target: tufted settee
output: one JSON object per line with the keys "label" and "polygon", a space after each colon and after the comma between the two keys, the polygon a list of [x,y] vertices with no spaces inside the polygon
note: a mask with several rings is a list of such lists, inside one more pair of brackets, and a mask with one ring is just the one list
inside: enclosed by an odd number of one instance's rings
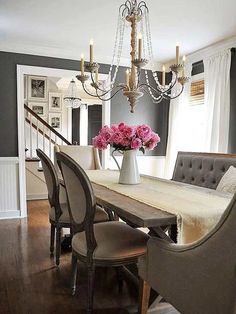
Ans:
{"label": "tufted settee", "polygon": [[212,189],[216,189],[217,186],[222,177],[231,165],[236,167],[236,155],[228,154],[209,153],[187,152],[178,152],[178,153],[174,170],[172,180],[185,183],[199,186]]}

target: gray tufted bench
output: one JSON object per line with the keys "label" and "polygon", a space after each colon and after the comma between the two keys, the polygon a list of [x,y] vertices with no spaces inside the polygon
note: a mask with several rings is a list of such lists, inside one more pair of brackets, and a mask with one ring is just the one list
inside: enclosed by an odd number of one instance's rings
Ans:
{"label": "gray tufted bench", "polygon": [[216,189],[217,186],[221,178],[231,165],[236,167],[236,155],[228,154],[207,153],[183,152],[178,152],[178,153],[174,170],[172,180],[185,183],[199,186],[212,189]]}

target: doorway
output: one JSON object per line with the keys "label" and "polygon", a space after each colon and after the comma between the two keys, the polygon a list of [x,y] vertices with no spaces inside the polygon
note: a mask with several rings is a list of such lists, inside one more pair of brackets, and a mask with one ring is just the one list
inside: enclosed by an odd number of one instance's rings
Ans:
{"label": "doorway", "polygon": [[[20,65],[17,65],[17,100],[18,122],[18,144],[19,166],[19,191],[20,217],[22,218],[27,217],[26,190],[26,182],[25,159],[25,123],[24,100],[24,76],[29,75],[51,77],[68,77],[72,78],[79,74],[79,72],[75,71],[59,69],[40,67]],[[110,124],[110,101],[102,102],[102,125]],[[109,151],[102,152],[102,164],[106,169],[109,159]],[[101,73],[100,78],[102,80],[107,80],[107,75]]]}
{"label": "doorway", "polygon": [[102,105],[100,104],[83,104],[81,109],[79,108],[72,111],[72,143],[74,144],[85,145],[92,145],[92,140],[99,132],[103,124],[102,121]]}

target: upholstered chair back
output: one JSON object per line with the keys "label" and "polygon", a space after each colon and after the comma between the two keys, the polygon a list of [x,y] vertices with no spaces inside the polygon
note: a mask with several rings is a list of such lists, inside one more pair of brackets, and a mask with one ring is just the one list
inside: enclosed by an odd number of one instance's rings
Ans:
{"label": "upholstered chair back", "polygon": [[57,174],[53,164],[49,157],[40,149],[37,149],[36,151],[37,153],[38,158],[39,157],[42,164],[42,166],[48,191],[48,199],[51,206],[52,207],[56,207],[57,204],[54,203],[58,200],[59,187],[59,183]]}
{"label": "upholstered chair back", "polygon": [[236,167],[236,155],[223,154],[205,153],[183,152],[178,152],[178,153],[174,170],[172,180],[203,187],[207,188],[216,189],[217,186],[222,177],[231,165]]}
{"label": "upholstered chair back", "polygon": [[212,231],[201,239],[189,245],[184,246],[166,243],[156,238],[152,238],[147,245],[148,256],[144,259],[140,260],[139,271],[140,276],[146,280],[159,294],[176,308],[181,313],[189,313],[193,314],[206,313],[211,314],[236,313],[236,300],[235,296],[236,286],[236,236],[235,232],[236,226],[236,193],[219,222]]}
{"label": "upholstered chair back", "polygon": [[91,184],[86,174],[80,165],[73,159],[69,156],[64,153],[56,153],[56,157],[63,176],[64,181],[66,189],[67,196],[70,214],[71,216],[73,228],[75,232],[85,230],[89,237],[93,236],[93,223],[95,211],[95,205],[96,207],[95,199]]}
{"label": "upholstered chair back", "polygon": [[[101,165],[98,150],[92,146],[66,145],[55,145],[54,148],[55,153],[58,152],[62,152],[66,154],[76,161],[83,169],[88,170],[101,169]],[[57,167],[56,160],[55,158],[55,167]]]}

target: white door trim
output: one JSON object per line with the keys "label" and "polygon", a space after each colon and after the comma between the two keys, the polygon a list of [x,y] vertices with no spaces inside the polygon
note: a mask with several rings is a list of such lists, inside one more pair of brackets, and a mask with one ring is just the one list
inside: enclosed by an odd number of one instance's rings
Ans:
{"label": "white door trim", "polygon": [[[61,77],[74,77],[81,73],[78,71],[74,71],[70,70],[42,67],[21,65],[17,65],[17,107],[18,129],[18,144],[19,166],[19,189],[20,217],[22,218],[27,217],[26,191],[26,184],[25,161],[25,141],[24,118],[24,75],[50,76]],[[103,102],[103,124],[110,124],[110,101],[105,101],[107,102]],[[108,157],[107,153],[102,155],[102,163],[103,165],[107,164]],[[107,74],[100,74],[99,76],[100,80],[107,80]]]}

